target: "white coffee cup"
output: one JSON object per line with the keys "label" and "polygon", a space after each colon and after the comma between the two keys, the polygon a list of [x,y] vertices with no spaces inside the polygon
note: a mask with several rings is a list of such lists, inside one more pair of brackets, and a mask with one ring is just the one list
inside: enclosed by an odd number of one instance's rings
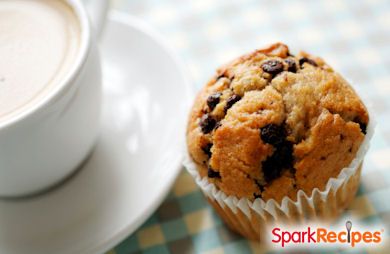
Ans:
{"label": "white coffee cup", "polygon": [[80,48],[74,64],[61,82],[40,100],[12,118],[0,122],[0,197],[17,197],[37,193],[53,186],[71,174],[86,158],[92,149],[98,134],[101,99],[101,71],[96,39],[104,22],[109,1],[103,0],[90,0],[86,3],[95,31],[92,27],[86,10],[81,0],[65,0],[73,9],[80,22],[81,33]]}

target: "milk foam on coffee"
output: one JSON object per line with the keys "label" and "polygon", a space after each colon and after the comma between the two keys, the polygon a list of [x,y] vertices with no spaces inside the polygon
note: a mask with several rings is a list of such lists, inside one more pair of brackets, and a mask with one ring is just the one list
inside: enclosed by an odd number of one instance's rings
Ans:
{"label": "milk foam on coffee", "polygon": [[0,0],[0,122],[21,112],[44,98],[54,88],[59,85],[74,64],[79,51],[81,33],[79,20],[73,10],[65,1],[57,0]]}

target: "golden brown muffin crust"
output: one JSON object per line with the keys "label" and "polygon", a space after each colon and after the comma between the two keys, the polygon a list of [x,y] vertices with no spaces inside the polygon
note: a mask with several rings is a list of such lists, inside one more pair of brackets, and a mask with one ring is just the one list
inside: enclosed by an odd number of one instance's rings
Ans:
{"label": "golden brown muffin crust", "polygon": [[206,177],[220,189],[228,195],[247,198],[251,200],[261,196],[264,200],[273,199],[280,201],[285,195],[295,200],[297,191],[301,189],[309,195],[314,187],[323,189],[330,177],[336,177],[342,168],[350,164],[364,138],[368,117],[367,110],[358,96],[347,82],[321,59],[302,52],[295,56],[291,55],[287,46],[279,42],[265,49],[261,49],[240,57],[218,69],[216,74],[198,94],[190,114],[187,131],[187,142],[190,155],[198,166],[201,176]]}

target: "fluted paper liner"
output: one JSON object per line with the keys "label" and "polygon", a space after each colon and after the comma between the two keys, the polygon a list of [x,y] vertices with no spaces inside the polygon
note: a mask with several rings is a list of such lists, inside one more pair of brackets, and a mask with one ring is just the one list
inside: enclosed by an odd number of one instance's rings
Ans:
{"label": "fluted paper liner", "polygon": [[290,223],[297,223],[309,220],[331,220],[337,218],[344,209],[348,207],[355,195],[359,185],[360,180],[361,168],[364,156],[369,148],[369,142],[373,134],[375,124],[370,113],[370,119],[365,137],[355,157],[348,167],[342,169],[337,178],[330,178],[324,190],[320,191],[318,188],[314,188],[310,196],[301,190],[297,191],[297,201],[293,201],[287,196],[283,198],[280,204],[273,199],[266,201],[266,202],[259,198],[254,201],[244,198],[239,199],[234,196],[228,196],[213,184],[208,182],[207,177],[201,178],[195,164],[186,150],[183,164],[187,170],[194,178],[197,184],[201,189],[209,202],[229,227],[233,230],[250,239],[259,240],[264,235],[263,231],[266,225],[279,222]]}

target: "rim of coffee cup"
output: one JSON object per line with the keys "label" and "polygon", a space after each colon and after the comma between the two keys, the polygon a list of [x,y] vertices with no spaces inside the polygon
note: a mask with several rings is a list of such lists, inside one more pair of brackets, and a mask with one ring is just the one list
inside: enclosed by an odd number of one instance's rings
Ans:
{"label": "rim of coffee cup", "polygon": [[27,119],[43,108],[63,95],[73,83],[76,79],[87,59],[90,50],[91,40],[91,25],[88,16],[87,12],[81,0],[60,0],[67,3],[73,10],[80,26],[80,34],[81,42],[78,50],[78,54],[75,60],[73,66],[69,70],[65,77],[60,80],[58,85],[54,86],[45,96],[30,106],[22,110],[18,113],[13,116],[7,117],[4,121],[0,121],[0,131],[4,129],[9,128],[13,126],[18,123]]}

